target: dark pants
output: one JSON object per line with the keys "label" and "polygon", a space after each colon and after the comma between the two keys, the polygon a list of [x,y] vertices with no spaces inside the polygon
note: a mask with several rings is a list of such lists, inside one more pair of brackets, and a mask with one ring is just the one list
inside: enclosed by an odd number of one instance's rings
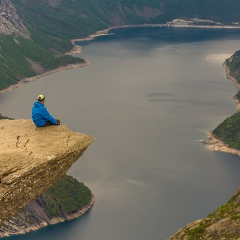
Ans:
{"label": "dark pants", "polygon": [[[46,121],[46,124],[43,126],[46,126],[55,125],[49,121]],[[60,124],[60,120],[58,119],[54,119],[57,121],[58,125]]]}

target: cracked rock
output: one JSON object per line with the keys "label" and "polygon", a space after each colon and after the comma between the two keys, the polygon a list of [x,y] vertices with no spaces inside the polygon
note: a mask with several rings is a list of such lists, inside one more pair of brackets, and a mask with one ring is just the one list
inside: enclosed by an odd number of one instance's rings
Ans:
{"label": "cracked rock", "polygon": [[32,120],[0,120],[0,171],[0,226],[5,220],[9,218],[21,208],[41,194],[46,189],[63,176],[76,160],[77,161],[94,139],[93,137],[81,133],[70,131],[65,125],[51,126],[40,128],[35,127]]}

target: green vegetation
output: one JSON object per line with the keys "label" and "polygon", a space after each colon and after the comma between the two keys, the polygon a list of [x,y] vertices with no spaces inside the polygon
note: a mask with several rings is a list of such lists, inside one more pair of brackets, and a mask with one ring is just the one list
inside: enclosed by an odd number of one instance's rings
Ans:
{"label": "green vegetation", "polygon": [[236,112],[238,113],[234,113],[231,117],[229,117],[222,122],[218,127],[213,130],[213,132],[214,136],[226,143],[229,147],[237,149],[240,149],[240,112]]}
{"label": "green vegetation", "polygon": [[201,221],[197,227],[186,231],[186,235],[188,236],[188,240],[194,240],[201,239],[201,237],[202,237],[204,233],[206,228],[210,225],[210,223],[209,218],[206,222],[206,220]]}
{"label": "green vegetation", "polygon": [[149,22],[150,21],[142,16],[136,15],[135,6],[137,6],[141,11],[145,5],[153,8],[160,8],[160,1],[153,0],[149,1],[145,0],[122,0],[118,1],[106,0],[88,0],[90,1],[78,0],[72,1],[68,0],[64,0],[59,4],[49,4],[44,1],[36,0],[28,0],[24,1],[18,0],[13,1],[14,5],[24,18],[26,23],[51,37],[63,39],[70,39],[84,37],[99,30],[107,28],[114,25],[115,20],[113,19],[117,16],[120,25],[129,24],[137,24],[145,22]]}
{"label": "green vegetation", "polygon": [[3,117],[0,113],[0,120],[3,119],[8,119],[12,120],[14,119],[4,116]]}
{"label": "green vegetation", "polygon": [[[39,71],[45,71],[68,64],[81,62],[84,60],[76,58],[63,54],[72,49],[71,39],[85,37],[99,30],[118,25],[152,23],[165,23],[177,18],[200,18],[213,20],[227,23],[234,22],[240,22],[240,2],[237,0],[170,0],[121,0],[117,1],[109,0],[68,0],[56,1],[34,0],[14,0],[12,2],[31,34],[31,39],[26,39],[19,37],[15,38],[12,36],[0,36],[0,89],[3,89],[11,85],[16,84],[19,80],[39,74]],[[148,9],[155,9],[159,14],[155,17]],[[38,70],[35,69],[38,65]],[[35,68],[31,65],[34,64]]]}
{"label": "green vegetation", "polygon": [[[240,149],[240,113],[238,112],[237,112],[223,121],[218,127],[213,130],[213,132],[214,136],[226,143],[230,148]],[[230,71],[230,75],[234,77],[237,81],[239,84],[240,82],[240,50],[236,52],[228,59],[227,59],[225,63],[227,67],[228,67]],[[239,92],[235,95],[238,100],[240,100],[240,91],[237,91]]]}
{"label": "green vegetation", "polygon": [[55,200],[53,201],[47,201],[46,204],[46,210],[49,214],[51,217],[60,216],[61,216],[78,211],[81,207],[90,203],[92,196],[91,192],[88,187],[87,187],[82,183],[70,176],[66,175],[65,175],[51,187],[43,193],[44,195],[49,196],[53,199]]}
{"label": "green vegetation", "polygon": [[50,219],[56,217],[63,218],[67,218],[69,214],[73,214],[79,210],[83,207],[90,204],[92,199],[92,195],[90,189],[82,183],[70,176],[65,175],[48,189],[43,192],[40,196],[35,199],[33,203],[29,203],[26,207],[21,208],[14,216],[14,217],[8,220],[12,223],[9,225],[14,225],[20,229],[22,229],[38,225],[40,227],[46,213],[50,216]]}
{"label": "green vegetation", "polygon": [[230,58],[226,60],[225,64],[229,67],[231,75],[235,77],[238,83],[240,83],[240,50],[239,50],[235,52]]}
{"label": "green vegetation", "polygon": [[[26,39],[22,37],[4,36],[0,35],[0,89],[4,89],[11,85],[16,84],[19,80],[36,75],[41,71],[47,71],[67,64],[78,63],[84,63],[83,59],[64,54],[71,50],[73,46],[70,41],[71,39],[85,37],[98,31],[113,26],[129,24],[158,23],[165,23],[177,18],[199,18],[217,21],[224,23],[240,22],[240,0],[194,0],[120,0],[116,1],[112,0],[68,0],[56,1],[34,0],[14,0],[12,2],[26,25],[31,34],[31,39]],[[45,201],[47,212],[53,217],[76,212],[83,206],[89,203],[92,197],[91,192],[83,183],[79,183],[76,179],[66,175],[56,183],[43,194],[47,200]],[[222,122],[213,132],[216,137],[222,140],[229,145],[229,147],[240,149],[240,113],[236,113]],[[205,230],[211,223],[212,219],[219,219],[226,216],[233,220],[239,220],[240,218],[232,199],[226,204],[220,207],[217,211],[210,215],[195,228],[186,231],[189,240],[199,239],[206,233]],[[231,58],[226,61],[226,65],[230,68],[231,73],[237,80],[240,84],[240,49]],[[162,13],[155,17],[150,14],[146,15],[142,14],[146,7],[157,10]],[[236,96],[240,100],[240,91]],[[0,115],[0,119],[5,119],[6,117]]]}
{"label": "green vegetation", "polygon": [[[107,0],[88,0],[90,1],[78,0],[73,1],[69,0],[64,0],[57,4],[47,4],[46,1],[34,0],[15,0],[14,4],[24,17],[29,24],[44,32],[58,37],[63,36],[73,38],[87,35],[97,30],[105,28],[114,24],[114,16],[118,16],[119,22],[118,24],[123,24],[156,23],[170,21],[177,18],[200,18],[213,20],[227,23],[236,22],[240,22],[239,11],[240,13],[240,4],[238,0],[181,0],[121,0],[117,1]],[[151,8],[160,10],[162,14],[154,18],[151,18],[142,16],[136,12],[136,8],[142,12],[146,6]]]}
{"label": "green vegetation", "polygon": [[[240,83],[240,50],[236,51],[229,59],[227,59],[225,63],[228,68],[229,68],[230,72],[231,75],[235,78],[238,83]],[[237,91],[239,92],[235,95],[238,100],[240,100],[240,91]]]}
{"label": "green vegetation", "polygon": [[[37,74],[31,66],[31,62],[35,64],[45,71],[59,67],[71,63],[81,63],[85,61],[79,58],[75,58],[69,55],[64,54],[59,52],[60,48],[63,50],[70,50],[69,44],[60,43],[55,41],[50,44],[48,40],[44,41],[45,39],[41,37],[42,41],[41,45],[36,41],[19,37],[15,39],[13,36],[1,36],[0,41],[0,82],[0,89],[4,89],[11,85],[16,84],[19,80],[30,77],[34,76]],[[40,38],[40,35],[34,33],[31,38]],[[49,49],[50,47],[56,51],[54,51]]]}
{"label": "green vegetation", "polygon": [[[183,235],[185,239],[192,240],[205,239],[206,235],[208,239],[238,239],[239,237],[238,228],[240,219],[239,208],[239,193],[236,193],[227,203],[221,206],[214,212],[213,213],[208,215],[208,217],[202,220],[197,224],[196,224],[194,228],[193,226],[187,227],[183,229],[184,233],[184,236],[181,231],[181,238],[178,239],[183,239]],[[216,223],[221,223],[222,219],[223,220],[222,227],[220,231],[220,232],[212,230],[210,230],[206,231],[208,227]],[[221,231],[221,236],[218,235]]]}

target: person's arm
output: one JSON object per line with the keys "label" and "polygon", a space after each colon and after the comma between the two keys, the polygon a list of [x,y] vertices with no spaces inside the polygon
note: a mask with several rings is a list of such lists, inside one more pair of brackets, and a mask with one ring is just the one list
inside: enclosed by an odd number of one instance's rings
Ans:
{"label": "person's arm", "polygon": [[55,125],[59,124],[57,122],[50,114],[47,110],[46,107],[43,107],[41,114],[44,118],[46,120],[54,124]]}

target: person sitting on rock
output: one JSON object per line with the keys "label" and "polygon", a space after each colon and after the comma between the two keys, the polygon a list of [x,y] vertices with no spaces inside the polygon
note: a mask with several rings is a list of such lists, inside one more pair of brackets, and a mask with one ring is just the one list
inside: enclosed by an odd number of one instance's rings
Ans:
{"label": "person sitting on rock", "polygon": [[44,105],[45,100],[45,96],[43,95],[39,95],[37,98],[37,102],[34,102],[34,105],[32,109],[32,119],[34,123],[37,127],[42,127],[52,125],[58,125],[60,124],[60,120],[56,119],[52,116],[49,113]]}

